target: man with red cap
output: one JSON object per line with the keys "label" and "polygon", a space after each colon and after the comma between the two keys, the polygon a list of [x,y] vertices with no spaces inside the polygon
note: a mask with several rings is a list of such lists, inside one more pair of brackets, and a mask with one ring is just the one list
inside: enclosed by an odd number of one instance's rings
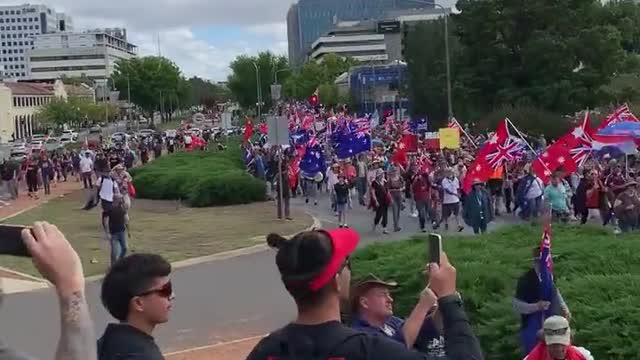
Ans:
{"label": "man with red cap", "polygon": [[[268,236],[267,241],[270,246],[278,249],[276,261],[283,283],[297,305],[298,315],[292,323],[272,333],[260,341],[247,358],[249,360],[325,359],[365,360],[390,359],[398,360],[409,359],[431,359],[426,355],[409,349],[404,345],[384,337],[351,329],[340,322],[340,302],[348,299],[351,277],[349,257],[355,250],[359,241],[359,236],[354,230],[345,228],[328,231],[321,230],[301,232],[289,240],[275,233]],[[442,314],[448,359],[471,360],[483,359],[479,343],[473,332],[462,305],[462,300],[456,290],[456,271],[443,252],[440,264],[429,264],[430,286],[438,299],[438,307]]]}

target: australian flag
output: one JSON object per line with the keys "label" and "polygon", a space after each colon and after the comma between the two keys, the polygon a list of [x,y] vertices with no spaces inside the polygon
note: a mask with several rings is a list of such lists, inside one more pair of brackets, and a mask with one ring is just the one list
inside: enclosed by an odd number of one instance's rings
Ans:
{"label": "australian flag", "polygon": [[360,153],[368,151],[371,149],[371,140],[370,127],[368,124],[364,125],[359,124],[356,122],[351,122],[342,127],[333,136],[333,146],[339,159],[346,159],[355,156]]}
{"label": "australian flag", "polygon": [[304,173],[313,176],[319,172],[324,172],[326,164],[324,154],[320,145],[316,142],[315,144],[308,145],[304,156],[301,161],[300,166],[300,170]]}
{"label": "australian flag", "polygon": [[409,132],[415,134],[424,134],[428,129],[428,123],[426,118],[419,118],[417,119],[411,119],[409,123]]}

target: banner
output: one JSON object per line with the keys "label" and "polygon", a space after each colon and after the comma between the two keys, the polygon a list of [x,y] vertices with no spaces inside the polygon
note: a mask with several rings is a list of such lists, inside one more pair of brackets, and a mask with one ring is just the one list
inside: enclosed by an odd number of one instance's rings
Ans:
{"label": "banner", "polygon": [[425,135],[425,139],[424,143],[426,148],[430,150],[440,150],[440,134],[437,132],[426,132]]}
{"label": "banner", "polygon": [[460,133],[458,129],[452,128],[442,128],[439,130],[440,146],[441,149],[460,149]]}

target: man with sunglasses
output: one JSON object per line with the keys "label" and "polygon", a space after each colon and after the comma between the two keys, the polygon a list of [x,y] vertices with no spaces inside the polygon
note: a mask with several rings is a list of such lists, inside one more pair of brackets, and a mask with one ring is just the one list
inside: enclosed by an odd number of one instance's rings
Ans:
{"label": "man with sunglasses", "polygon": [[[385,337],[351,329],[340,322],[340,303],[349,297],[351,274],[348,258],[355,251],[360,237],[354,230],[342,228],[329,231],[305,231],[289,239],[271,233],[267,238],[267,244],[278,249],[276,261],[284,286],[296,302],[298,314],[293,322],[267,336],[255,347],[247,359],[252,360],[327,359],[362,360],[392,359],[396,360],[431,359],[426,355],[409,349],[404,345]],[[456,290],[456,271],[443,252],[440,264],[430,264],[429,269],[431,288],[438,298],[438,305],[443,319],[447,358],[451,360],[483,360],[479,343],[473,332],[463,308],[462,301]]]}
{"label": "man with sunglasses", "polygon": [[164,358],[153,338],[152,333],[156,326],[167,322],[174,297],[172,285],[169,276],[171,272],[171,266],[165,259],[158,255],[146,254],[135,254],[119,260],[110,268],[102,283],[101,298],[104,305],[111,315],[120,322],[108,325],[103,336],[98,340],[98,360],[107,360],[134,359],[139,360],[163,360]]}

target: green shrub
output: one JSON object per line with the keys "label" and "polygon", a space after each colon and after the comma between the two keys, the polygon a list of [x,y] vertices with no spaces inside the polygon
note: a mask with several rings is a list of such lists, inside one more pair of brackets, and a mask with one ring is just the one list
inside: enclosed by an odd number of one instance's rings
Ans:
{"label": "green shrub", "polygon": [[[556,282],[572,312],[572,326],[575,332],[575,343],[590,350],[596,359],[632,359],[638,357],[639,349],[635,342],[635,335],[640,333],[640,246],[635,240],[636,236],[615,236],[601,227],[577,226],[559,226],[554,228],[553,241],[554,267]],[[443,238],[443,246],[458,272],[458,288],[464,298],[466,310],[479,337],[487,359],[521,359],[518,333],[520,318],[512,312],[511,302],[519,276],[531,267],[531,249],[540,244],[541,230],[539,226],[522,225],[506,228],[484,236],[469,238],[448,235]],[[397,313],[405,317],[412,309],[425,283],[422,273],[427,257],[426,237],[417,237],[403,242],[378,243],[357,252],[354,258],[354,279],[371,272],[385,279],[398,281],[401,285],[395,296]]]}
{"label": "green shrub", "polygon": [[162,157],[142,167],[131,170],[138,197],[157,200],[183,200],[188,206],[201,207],[241,204],[265,200],[265,183],[246,173],[240,150],[235,144],[231,144],[227,150],[218,152],[210,151],[182,152]]}

